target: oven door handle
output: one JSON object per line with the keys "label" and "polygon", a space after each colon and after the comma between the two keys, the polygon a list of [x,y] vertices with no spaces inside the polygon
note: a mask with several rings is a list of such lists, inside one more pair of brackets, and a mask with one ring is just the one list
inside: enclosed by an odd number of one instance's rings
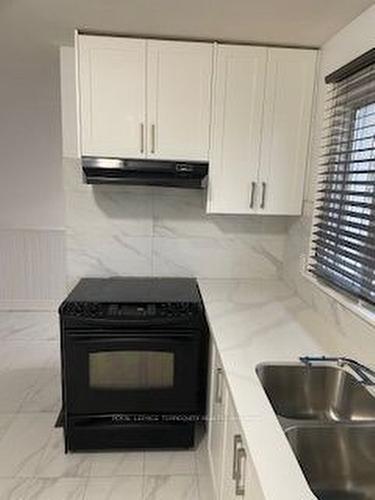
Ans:
{"label": "oven door handle", "polygon": [[156,342],[162,340],[185,341],[199,339],[199,335],[192,333],[170,333],[155,335],[145,334],[137,332],[126,332],[124,333],[100,333],[96,334],[88,333],[75,333],[66,335],[66,340],[71,339],[75,341],[87,342],[88,341],[93,342],[114,341],[120,343],[126,343],[128,340],[134,342],[143,342],[146,340]]}

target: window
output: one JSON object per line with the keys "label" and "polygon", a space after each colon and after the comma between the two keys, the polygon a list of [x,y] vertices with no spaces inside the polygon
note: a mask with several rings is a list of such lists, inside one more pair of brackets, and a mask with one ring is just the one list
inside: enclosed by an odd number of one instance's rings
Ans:
{"label": "window", "polygon": [[319,278],[333,286],[342,289],[357,298],[375,305],[375,53],[375,48],[325,79],[329,86],[326,107],[326,116],[323,131],[323,148],[320,167],[310,270]]}

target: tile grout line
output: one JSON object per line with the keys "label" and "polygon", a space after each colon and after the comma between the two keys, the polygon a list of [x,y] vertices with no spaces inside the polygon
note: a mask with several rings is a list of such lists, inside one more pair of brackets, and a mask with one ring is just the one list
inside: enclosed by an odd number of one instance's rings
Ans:
{"label": "tile grout line", "polygon": [[86,494],[88,489],[89,481],[90,477],[85,477],[84,480],[84,486],[83,491],[82,500],[89,500],[88,498],[86,499]]}
{"label": "tile grout line", "polygon": [[144,500],[145,496],[146,482],[145,470],[145,466],[146,454],[144,449],[142,452],[143,457],[142,460],[142,481],[141,496],[141,500]]}

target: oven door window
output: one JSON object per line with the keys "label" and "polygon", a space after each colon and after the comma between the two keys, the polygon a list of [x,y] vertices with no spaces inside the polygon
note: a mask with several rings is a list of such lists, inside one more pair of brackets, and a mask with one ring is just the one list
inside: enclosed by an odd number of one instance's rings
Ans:
{"label": "oven door window", "polygon": [[174,387],[174,367],[175,361],[173,352],[146,351],[137,351],[126,350],[122,351],[111,351],[89,352],[89,385],[91,389],[98,390],[132,390],[165,389]]}

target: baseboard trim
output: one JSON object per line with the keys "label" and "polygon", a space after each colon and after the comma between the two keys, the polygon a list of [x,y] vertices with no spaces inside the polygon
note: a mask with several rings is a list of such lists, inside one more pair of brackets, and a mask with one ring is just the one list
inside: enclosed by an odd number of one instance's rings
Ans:
{"label": "baseboard trim", "polygon": [[0,300],[0,311],[48,311],[53,312],[57,311],[61,301],[55,300]]}

